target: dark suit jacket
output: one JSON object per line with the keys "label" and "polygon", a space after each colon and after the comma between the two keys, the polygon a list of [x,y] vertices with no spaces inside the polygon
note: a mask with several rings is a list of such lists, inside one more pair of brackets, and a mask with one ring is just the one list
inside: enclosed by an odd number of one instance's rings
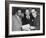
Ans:
{"label": "dark suit jacket", "polygon": [[34,16],[33,18],[32,14],[30,14],[30,19],[27,19],[25,13],[24,16],[22,19],[22,25],[28,24],[32,25],[33,23],[32,19],[33,20],[34,20]]}

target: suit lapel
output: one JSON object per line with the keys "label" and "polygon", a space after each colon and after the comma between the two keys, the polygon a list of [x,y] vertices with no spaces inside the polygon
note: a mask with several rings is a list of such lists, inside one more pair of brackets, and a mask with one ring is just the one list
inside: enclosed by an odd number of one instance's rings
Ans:
{"label": "suit lapel", "polygon": [[20,18],[17,18],[17,16],[15,16],[19,23],[21,24],[21,22]]}

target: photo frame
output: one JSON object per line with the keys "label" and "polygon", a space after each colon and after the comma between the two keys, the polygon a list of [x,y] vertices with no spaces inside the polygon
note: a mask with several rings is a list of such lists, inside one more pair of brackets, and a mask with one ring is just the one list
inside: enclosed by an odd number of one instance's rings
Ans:
{"label": "photo frame", "polygon": [[[7,2],[6,0],[5,5],[5,36],[8,37],[17,37],[28,36],[32,36],[45,35],[45,3],[37,2],[24,2],[20,1],[22,2],[18,1],[11,1]],[[39,21],[40,22],[36,21],[37,25],[39,26],[35,26],[38,28],[28,31],[18,31],[20,30],[17,31],[13,30],[16,26],[13,27],[12,23],[13,24],[12,18],[13,19],[12,17],[15,13],[16,11],[17,13],[18,9],[22,11],[23,12],[27,11],[25,10],[27,9],[31,11],[32,9],[35,9],[38,14],[36,15],[40,15],[37,17],[40,17],[35,20],[39,19]],[[27,28],[29,26],[30,27],[28,24]],[[24,20],[23,24],[25,22]],[[24,27],[26,27],[25,25]],[[35,10],[33,10],[33,11],[34,11]],[[25,18],[24,17],[24,19],[25,19]],[[14,21],[15,21],[15,20],[14,19]],[[16,22],[17,22],[17,21],[16,20]],[[38,22],[39,23],[37,23],[37,22]],[[33,22],[33,24],[34,24],[34,23]],[[22,27],[23,29],[23,26]],[[18,28],[19,28],[19,27],[18,26]],[[31,26],[31,28],[32,28],[32,27]],[[16,29],[17,29],[17,28],[16,27]]]}

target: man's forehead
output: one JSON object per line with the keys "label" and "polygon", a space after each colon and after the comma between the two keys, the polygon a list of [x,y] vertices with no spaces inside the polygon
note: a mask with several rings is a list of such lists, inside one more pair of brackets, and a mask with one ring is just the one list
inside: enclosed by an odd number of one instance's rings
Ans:
{"label": "man's forehead", "polygon": [[20,11],[22,10],[17,10]]}
{"label": "man's forehead", "polygon": [[28,9],[26,9],[26,12],[30,10]]}
{"label": "man's forehead", "polygon": [[32,9],[32,11],[35,11],[35,9]]}
{"label": "man's forehead", "polygon": [[35,9],[32,9],[31,12],[36,12]]}

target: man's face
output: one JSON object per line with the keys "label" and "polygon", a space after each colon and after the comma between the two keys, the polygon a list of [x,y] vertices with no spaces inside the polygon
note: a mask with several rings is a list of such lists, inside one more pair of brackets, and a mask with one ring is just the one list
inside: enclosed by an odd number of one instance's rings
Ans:
{"label": "man's face", "polygon": [[33,10],[31,11],[33,16],[36,17],[37,15],[37,11],[36,13],[35,9],[31,9]]}
{"label": "man's face", "polygon": [[21,17],[24,17],[24,15],[25,14],[21,13]]}
{"label": "man's face", "polygon": [[33,9],[31,10],[32,14],[35,14],[36,13],[35,9]]}
{"label": "man's face", "polygon": [[29,15],[30,13],[28,9],[27,9],[26,8],[26,13],[24,14]]}
{"label": "man's face", "polygon": [[18,15],[21,16],[21,10],[18,10]]}

